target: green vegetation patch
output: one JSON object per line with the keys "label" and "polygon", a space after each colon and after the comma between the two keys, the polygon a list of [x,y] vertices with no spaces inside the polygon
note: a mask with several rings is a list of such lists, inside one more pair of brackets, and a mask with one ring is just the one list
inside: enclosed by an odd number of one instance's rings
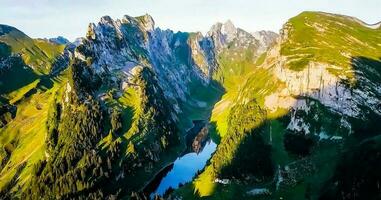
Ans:
{"label": "green vegetation patch", "polygon": [[341,70],[328,69],[335,74],[346,74],[349,78],[353,78],[351,62],[351,58],[361,56],[378,60],[381,56],[381,33],[380,29],[375,29],[369,28],[363,25],[357,20],[350,17],[325,13],[319,12],[304,12],[299,15],[290,19],[284,27],[284,31],[287,37],[281,44],[281,55],[289,57],[287,64],[290,69],[298,71],[303,69],[307,66],[309,62],[319,62],[340,67]]}
{"label": "green vegetation patch", "polygon": [[[38,73],[45,74],[49,73],[51,69],[53,63],[57,56],[59,56],[63,51],[66,45],[61,45],[55,44],[45,40],[39,39],[33,39],[29,37],[22,32],[15,28],[7,26],[8,31],[4,34],[0,36],[0,41],[6,44],[11,47],[12,53],[16,54],[20,54],[26,64],[30,66],[34,70]],[[0,28],[4,28],[5,25],[0,25]]]}

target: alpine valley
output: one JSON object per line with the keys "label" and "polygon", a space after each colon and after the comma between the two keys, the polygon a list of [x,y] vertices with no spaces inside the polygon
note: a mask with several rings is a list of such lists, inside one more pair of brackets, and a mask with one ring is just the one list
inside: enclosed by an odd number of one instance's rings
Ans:
{"label": "alpine valley", "polygon": [[237,27],[230,21],[214,24],[206,34],[170,31],[157,28],[151,16],[147,15],[136,17],[125,16],[115,20],[108,16],[102,17],[98,23],[91,23],[85,36],[72,42],[62,37],[47,39],[33,39],[11,25],[0,25],[0,199],[170,199],[174,200],[207,199],[381,199],[381,23],[370,25],[352,17],[320,12],[303,12],[287,21],[278,34],[270,31],[248,32]]}

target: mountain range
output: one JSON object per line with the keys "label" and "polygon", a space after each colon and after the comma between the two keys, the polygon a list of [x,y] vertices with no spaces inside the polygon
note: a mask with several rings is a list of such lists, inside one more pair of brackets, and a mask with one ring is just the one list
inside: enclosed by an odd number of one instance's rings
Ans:
{"label": "mountain range", "polygon": [[[8,25],[0,25],[0,199],[265,199],[381,199],[381,124],[381,23],[369,25],[353,17],[321,12],[307,11],[289,19],[278,33],[267,31],[249,32],[237,27],[230,21],[214,24],[206,34],[170,31],[155,27],[154,19],[148,15],[136,17],[125,16],[115,20],[108,16],[102,17],[99,22],[89,24],[86,36],[71,42],[64,38],[38,39],[31,38],[16,28]],[[193,178],[159,196],[146,191],[152,180],[178,158],[189,152],[189,137],[197,148],[194,153],[199,154],[208,139],[217,144],[213,154]],[[200,121],[206,122],[204,128],[193,133]]]}

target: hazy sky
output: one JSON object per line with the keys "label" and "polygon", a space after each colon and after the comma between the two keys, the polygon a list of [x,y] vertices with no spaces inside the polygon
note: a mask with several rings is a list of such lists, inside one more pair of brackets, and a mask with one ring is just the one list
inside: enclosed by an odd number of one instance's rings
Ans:
{"label": "hazy sky", "polygon": [[71,40],[85,35],[87,28],[89,22],[98,22],[99,18],[104,15],[108,15],[115,19],[120,18],[124,15],[138,16],[147,13],[153,16],[157,26],[164,29],[169,28],[173,30],[190,31],[200,31],[205,32],[209,29],[211,25],[218,21],[225,21],[230,18],[235,25],[248,31],[263,30],[272,30],[277,32],[286,21],[291,17],[296,15],[302,11],[309,10],[324,11],[354,16],[368,23],[375,23],[381,20],[381,0],[264,0],[188,0],[184,1],[178,0],[0,0],[0,24],[8,24],[16,27],[32,37],[55,37],[61,35]]}

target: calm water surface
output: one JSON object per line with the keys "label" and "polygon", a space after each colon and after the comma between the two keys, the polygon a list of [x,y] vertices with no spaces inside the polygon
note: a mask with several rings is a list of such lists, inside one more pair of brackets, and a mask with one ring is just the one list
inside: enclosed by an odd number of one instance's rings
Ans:
{"label": "calm water surface", "polygon": [[173,168],[162,178],[159,185],[155,191],[151,195],[152,198],[156,194],[162,196],[165,192],[170,187],[174,189],[178,188],[179,184],[183,184],[191,181],[198,171],[203,169],[205,167],[206,163],[211,156],[214,152],[217,146],[213,141],[209,139],[206,143],[203,149],[198,154],[194,152],[188,153],[176,159],[176,160],[173,164]]}

